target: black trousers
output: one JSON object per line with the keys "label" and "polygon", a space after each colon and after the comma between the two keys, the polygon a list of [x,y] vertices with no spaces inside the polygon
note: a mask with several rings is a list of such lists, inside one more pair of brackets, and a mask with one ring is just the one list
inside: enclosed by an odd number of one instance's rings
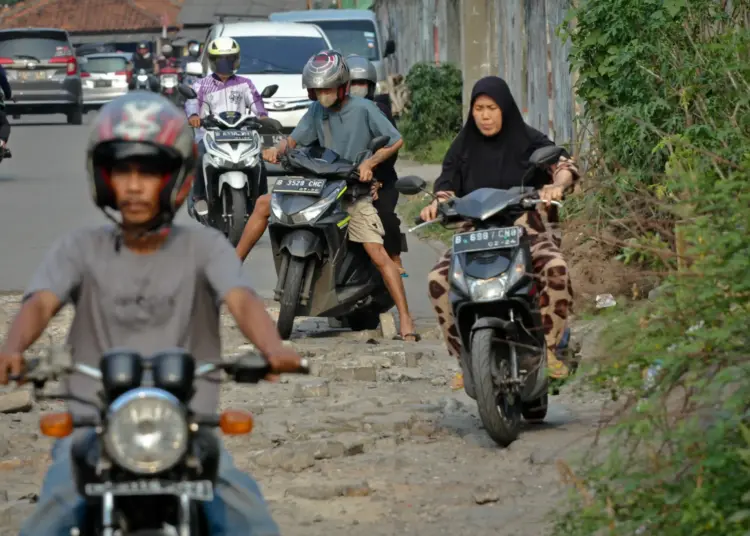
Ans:
{"label": "black trousers", "polygon": [[0,140],[7,143],[8,141],[11,129],[7,116],[4,112],[0,111]]}
{"label": "black trousers", "polygon": [[384,242],[384,247],[389,255],[400,255],[402,252],[402,239],[400,229],[401,222],[395,211],[399,196],[399,193],[393,185],[383,187],[378,191],[378,199],[372,202],[380,217],[385,231]]}

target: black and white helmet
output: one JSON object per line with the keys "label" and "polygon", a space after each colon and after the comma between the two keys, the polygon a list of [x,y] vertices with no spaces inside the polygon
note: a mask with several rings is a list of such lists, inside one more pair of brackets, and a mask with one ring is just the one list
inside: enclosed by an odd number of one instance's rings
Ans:
{"label": "black and white helmet", "polygon": [[310,58],[303,69],[302,78],[303,87],[307,89],[311,100],[317,100],[313,90],[318,89],[339,89],[339,99],[343,99],[346,94],[347,86],[349,82],[349,71],[344,58],[339,52],[330,50],[324,50]]}

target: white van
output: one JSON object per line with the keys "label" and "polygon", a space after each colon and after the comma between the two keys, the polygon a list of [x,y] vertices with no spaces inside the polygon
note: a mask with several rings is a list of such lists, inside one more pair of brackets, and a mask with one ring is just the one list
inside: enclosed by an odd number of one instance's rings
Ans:
{"label": "white van", "polygon": [[[238,74],[251,79],[259,92],[266,86],[276,84],[279,88],[274,96],[263,101],[270,117],[282,123],[285,133],[290,133],[298,123],[310,105],[307,92],[302,85],[302,70],[307,61],[319,51],[330,48],[331,44],[321,29],[314,25],[293,23],[257,22],[218,23],[211,27],[206,39],[206,44],[217,37],[228,36],[237,41],[241,50],[241,62]],[[200,60],[205,74],[211,74],[205,47]]]}
{"label": "white van", "polygon": [[298,22],[312,24],[320,27],[331,42],[334,49],[340,51],[344,56],[355,54],[365,57],[373,63],[378,73],[378,86],[375,93],[379,96],[387,97],[382,83],[387,78],[383,59],[395,53],[396,45],[393,40],[383,41],[375,13],[371,10],[361,9],[312,9],[310,10],[278,12],[270,14],[269,20],[275,22]]}

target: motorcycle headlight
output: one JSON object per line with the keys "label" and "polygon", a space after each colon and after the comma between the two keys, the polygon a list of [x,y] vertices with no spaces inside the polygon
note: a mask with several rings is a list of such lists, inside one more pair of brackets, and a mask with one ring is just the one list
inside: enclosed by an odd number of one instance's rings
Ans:
{"label": "motorcycle headlight", "polygon": [[468,283],[469,293],[473,302],[483,302],[494,301],[502,298],[505,294],[507,288],[508,276],[507,272],[496,277],[488,279],[469,279]]}
{"label": "motorcycle headlight", "polygon": [[271,203],[271,207],[272,215],[278,220],[282,220],[283,214],[282,209],[280,205],[280,198],[279,194],[272,194]]}
{"label": "motorcycle headlight", "polygon": [[174,77],[166,77],[162,80],[162,84],[163,84],[165,88],[172,88],[176,87],[177,83],[177,79]]}
{"label": "motorcycle headlight", "polygon": [[177,398],[163,390],[152,388],[139,388],[127,392],[116,399],[109,408],[104,439],[106,451],[115,463],[124,469],[136,474],[155,474],[169,469],[178,463],[186,453],[188,444],[188,426],[185,410]]}
{"label": "motorcycle headlight", "polygon": [[257,155],[253,155],[241,161],[240,164],[241,167],[246,167],[251,168],[256,166],[258,162],[258,157]]}
{"label": "motorcycle headlight", "polygon": [[137,77],[137,81],[141,82],[145,82],[144,83],[148,81],[148,79],[147,75],[138,75]]}
{"label": "motorcycle headlight", "polygon": [[332,203],[336,201],[341,192],[341,188],[337,188],[330,194],[305,209],[304,209],[293,215],[293,220],[297,223],[305,223],[313,221],[319,217],[323,212],[329,208]]}

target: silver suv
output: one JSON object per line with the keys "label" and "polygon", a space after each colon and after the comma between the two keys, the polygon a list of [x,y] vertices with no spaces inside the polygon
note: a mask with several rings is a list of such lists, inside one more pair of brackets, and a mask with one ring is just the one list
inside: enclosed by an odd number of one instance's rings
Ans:
{"label": "silver suv", "polygon": [[5,68],[16,102],[6,102],[6,113],[17,119],[22,114],[49,114],[62,113],[66,115],[68,124],[82,125],[83,107],[83,96],[80,71],[74,48],[66,31],[58,29],[34,28],[0,30],[0,63]]}

